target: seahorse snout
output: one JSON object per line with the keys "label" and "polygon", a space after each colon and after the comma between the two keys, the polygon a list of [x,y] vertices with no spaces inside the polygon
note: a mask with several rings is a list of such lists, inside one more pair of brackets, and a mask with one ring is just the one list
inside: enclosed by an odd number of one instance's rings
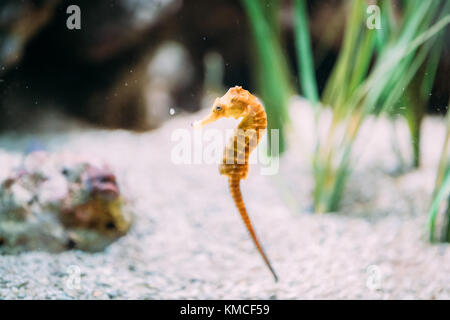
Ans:
{"label": "seahorse snout", "polygon": [[191,126],[197,129],[202,127],[217,120],[219,118],[216,113],[211,113],[203,119],[198,121],[191,123]]}

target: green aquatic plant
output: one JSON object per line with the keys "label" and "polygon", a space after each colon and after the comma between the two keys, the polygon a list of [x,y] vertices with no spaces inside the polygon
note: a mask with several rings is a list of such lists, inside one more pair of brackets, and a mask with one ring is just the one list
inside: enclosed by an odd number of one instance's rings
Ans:
{"label": "green aquatic plant", "polygon": [[[410,130],[413,155],[412,165],[416,168],[420,166],[420,147],[421,125],[426,113],[426,109],[428,101],[434,82],[435,76],[442,51],[444,40],[444,32],[439,32],[436,36],[430,39],[418,52],[411,53],[409,57],[405,58],[403,63],[408,66],[414,57],[414,54],[423,56],[423,62],[405,90],[405,94],[401,97],[397,107],[392,109],[391,113],[396,114],[402,114],[406,119]],[[415,32],[424,32],[438,11],[440,9],[440,14],[438,18],[442,18],[450,12],[450,4],[448,1],[444,4],[438,1],[434,1],[430,6],[420,23],[413,24],[411,28],[415,28]],[[414,9],[414,1],[407,3],[406,11],[411,13]]]}
{"label": "green aquatic plant", "polygon": [[446,209],[444,213],[443,222],[444,225],[440,239],[444,242],[450,242],[450,112],[447,112],[446,121],[446,134],[440,160],[434,189],[432,202],[430,208],[428,221],[429,239],[431,242],[436,241],[438,237],[436,234],[436,227],[439,210],[441,207],[446,205]]}
{"label": "green aquatic plant", "polygon": [[316,77],[315,78],[313,57],[310,40],[307,14],[305,0],[295,0],[294,5],[294,15],[295,29],[294,27],[297,52],[297,61],[299,68],[300,83],[305,97],[313,104],[317,104],[319,100]]}
{"label": "green aquatic plant", "polygon": [[313,170],[315,181],[314,197],[315,211],[320,212],[334,211],[338,209],[351,167],[351,151],[361,125],[369,115],[376,115],[394,110],[404,95],[405,89],[409,86],[428,57],[437,35],[450,21],[447,2],[439,20],[433,23],[436,11],[443,3],[439,1],[416,1],[407,7],[402,22],[395,30],[390,29],[378,34],[376,29],[371,30],[365,27],[366,18],[365,11],[367,6],[365,1],[353,0],[349,20],[345,30],[343,46],[337,62],[326,86],[322,99],[323,104],[332,108],[333,112],[332,121],[324,141],[319,141],[313,163]]}
{"label": "green aquatic plant", "polygon": [[[275,0],[240,0],[249,19],[255,45],[255,54],[256,58],[254,64],[256,68],[255,75],[256,81],[258,85],[258,92],[262,99],[268,116],[268,133],[272,129],[278,129],[279,131],[279,151],[281,154],[285,149],[285,140],[284,129],[289,119],[287,109],[290,97],[292,93],[289,80],[289,74],[287,70],[287,65],[280,42],[278,16],[277,16],[279,1]],[[270,146],[271,142],[271,134],[268,134],[269,144],[268,150],[271,150]]]}

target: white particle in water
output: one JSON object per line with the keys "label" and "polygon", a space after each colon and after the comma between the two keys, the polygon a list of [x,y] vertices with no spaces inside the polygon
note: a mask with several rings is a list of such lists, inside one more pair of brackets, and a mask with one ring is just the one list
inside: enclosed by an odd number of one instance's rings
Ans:
{"label": "white particle in water", "polygon": [[176,114],[175,113],[175,112],[174,108],[170,108],[169,110],[169,114],[172,115]]}

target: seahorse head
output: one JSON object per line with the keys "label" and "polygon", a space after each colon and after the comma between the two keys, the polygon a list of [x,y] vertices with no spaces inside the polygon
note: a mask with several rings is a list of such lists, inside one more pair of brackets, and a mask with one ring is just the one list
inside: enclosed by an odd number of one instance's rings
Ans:
{"label": "seahorse head", "polygon": [[225,95],[219,98],[216,98],[211,110],[210,114],[202,120],[196,122],[192,124],[196,129],[224,117],[230,118],[231,117],[237,119],[241,117],[245,117],[249,112],[249,105],[257,102],[257,98],[248,91],[239,86],[234,87],[229,89]]}

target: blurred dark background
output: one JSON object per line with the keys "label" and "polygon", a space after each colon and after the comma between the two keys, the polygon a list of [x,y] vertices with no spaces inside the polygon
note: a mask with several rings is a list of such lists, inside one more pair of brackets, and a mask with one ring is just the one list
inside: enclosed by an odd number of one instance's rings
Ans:
{"label": "blurred dark background", "polygon": [[[208,65],[214,64],[223,70],[219,80],[224,88],[239,84],[251,90],[255,89],[252,56],[253,44],[245,13],[239,0],[104,0],[100,1],[30,0],[1,0],[0,5],[0,129],[16,129],[27,127],[44,109],[57,110],[105,127],[144,130],[155,128],[168,118],[169,109],[195,111],[201,107],[208,79]],[[310,26],[319,91],[323,89],[340,49],[348,2],[336,0],[308,1]],[[450,44],[446,43],[438,69],[437,76],[428,107],[428,112],[443,113],[449,98]],[[282,24],[281,37],[293,75],[298,74],[295,57],[291,1],[282,1]],[[74,4],[81,8],[81,30],[70,30],[66,27],[67,7]],[[398,5],[398,15],[402,8]]]}

